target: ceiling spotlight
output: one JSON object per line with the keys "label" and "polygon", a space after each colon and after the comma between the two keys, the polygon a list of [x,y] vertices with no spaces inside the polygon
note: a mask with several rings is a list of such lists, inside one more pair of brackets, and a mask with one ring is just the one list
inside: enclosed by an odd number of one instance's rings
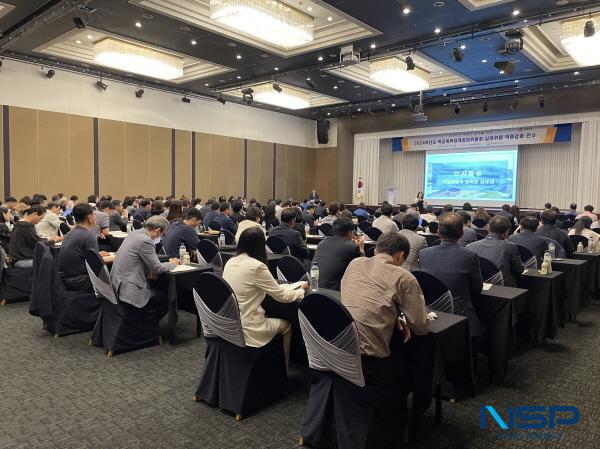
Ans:
{"label": "ceiling spotlight", "polygon": [[241,54],[237,54],[236,57],[237,60],[241,60],[242,59],[242,55]]}
{"label": "ceiling spotlight", "polygon": [[335,84],[333,87],[334,90],[337,90],[338,88],[337,84],[336,86]]}
{"label": "ceiling spotlight", "polygon": [[461,110],[461,105],[457,103],[454,108],[454,112],[455,114],[459,114]]}
{"label": "ceiling spotlight", "polygon": [[579,76],[580,74],[580,72],[579,71],[575,71],[573,74],[576,76]]}
{"label": "ceiling spotlight", "polygon": [[279,93],[281,93],[283,89],[281,87],[278,83],[274,83],[272,86],[275,91]]}
{"label": "ceiling spotlight", "polygon": [[516,111],[520,110],[519,109],[519,102],[516,98],[511,105],[511,110]]}
{"label": "ceiling spotlight", "polygon": [[275,66],[274,71],[279,71],[279,69],[280,68],[276,67]]}
{"label": "ceiling spotlight", "polygon": [[483,112],[488,112],[488,103],[486,100],[483,104],[482,109]]}
{"label": "ceiling spotlight", "polygon": [[323,61],[323,56],[319,56],[318,59],[318,61]]}
{"label": "ceiling spotlight", "polygon": [[452,55],[455,62],[460,62],[462,61],[464,57],[464,53],[458,48],[454,47],[452,51]]}
{"label": "ceiling spotlight", "polygon": [[407,56],[405,60],[406,65],[407,67],[407,71],[410,71],[415,70],[416,65],[415,64],[411,56]]}
{"label": "ceiling spotlight", "polygon": [[48,79],[52,79],[55,75],[56,74],[54,70],[53,69],[49,69],[46,74],[46,76]]}
{"label": "ceiling spotlight", "polygon": [[374,43],[373,42],[370,46],[371,49],[375,49],[376,48],[376,44]]}
{"label": "ceiling spotlight", "polygon": [[410,14],[411,10],[409,9],[411,8],[405,7],[402,12],[403,12],[404,15],[406,15]]}
{"label": "ceiling spotlight", "polygon": [[108,86],[104,83],[103,82],[102,80],[98,80],[96,83],[96,86],[101,90],[106,90]]}
{"label": "ceiling spotlight", "polygon": [[544,108],[545,106],[545,100],[543,95],[540,95],[538,99],[538,103],[540,108]]}
{"label": "ceiling spotlight", "polygon": [[460,49],[463,50],[467,49],[466,48],[466,46],[467,45],[464,44],[460,45]]}
{"label": "ceiling spotlight", "polygon": [[191,103],[191,99],[186,96],[185,96],[181,98],[181,101],[188,104]]}
{"label": "ceiling spotlight", "polygon": [[596,32],[596,28],[595,23],[593,20],[589,20],[585,22],[584,29],[584,37],[587,38],[592,37],[594,36]]}
{"label": "ceiling spotlight", "polygon": [[316,89],[316,85],[314,81],[309,77],[307,77],[305,81],[306,81],[306,83],[312,90]]}
{"label": "ceiling spotlight", "polygon": [[253,103],[254,99],[253,95],[254,91],[252,88],[247,88],[243,90],[242,91],[242,99],[243,103],[249,106]]}
{"label": "ceiling spotlight", "polygon": [[483,63],[487,63],[487,59],[482,59],[481,62]]}
{"label": "ceiling spotlight", "polygon": [[357,108],[357,112],[361,112],[363,110],[361,108]]}
{"label": "ceiling spotlight", "polygon": [[142,97],[144,93],[144,89],[141,89],[141,88],[137,90],[136,89],[135,94],[136,98],[142,98]]}
{"label": "ceiling spotlight", "polygon": [[223,94],[221,93],[219,93],[217,97],[217,101],[224,105],[226,104],[226,100]]}
{"label": "ceiling spotlight", "polygon": [[138,21],[139,22],[135,22],[135,25],[137,28],[141,28],[142,27],[142,23]]}
{"label": "ceiling spotlight", "polygon": [[197,46],[197,42],[196,40],[192,40],[190,41],[191,45],[195,46],[196,44]]}
{"label": "ceiling spotlight", "polygon": [[75,25],[78,29],[82,29],[86,28],[86,27],[85,23],[81,17],[76,17],[72,19]]}
{"label": "ceiling spotlight", "polygon": [[516,9],[512,12],[513,17],[514,16],[518,16],[520,14],[520,10]]}
{"label": "ceiling spotlight", "polygon": [[499,61],[494,64],[494,67],[498,69],[501,73],[502,74],[506,74],[511,75],[513,74],[515,70],[515,66],[512,62],[508,61]]}
{"label": "ceiling spotlight", "polygon": [[330,22],[334,20],[333,19],[331,16],[326,19]]}
{"label": "ceiling spotlight", "polygon": [[441,33],[441,29],[438,27],[434,29],[434,33],[437,34]]}

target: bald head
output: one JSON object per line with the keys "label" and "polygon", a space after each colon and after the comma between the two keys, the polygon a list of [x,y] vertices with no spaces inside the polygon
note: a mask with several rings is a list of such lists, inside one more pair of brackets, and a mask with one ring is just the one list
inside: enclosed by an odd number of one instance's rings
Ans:
{"label": "bald head", "polygon": [[443,240],[458,241],[463,235],[463,221],[462,217],[458,214],[453,212],[448,212],[443,215],[439,220],[438,236]]}

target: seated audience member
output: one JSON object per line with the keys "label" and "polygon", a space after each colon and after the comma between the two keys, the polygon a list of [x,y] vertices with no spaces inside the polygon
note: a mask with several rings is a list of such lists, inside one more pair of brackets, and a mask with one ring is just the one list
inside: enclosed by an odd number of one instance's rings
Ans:
{"label": "seated audience member", "polygon": [[47,196],[42,194],[37,193],[32,196],[30,203],[30,206],[39,205],[45,207],[47,206]]}
{"label": "seated audience member", "polygon": [[[348,265],[341,282],[341,300],[353,318],[359,334],[362,367],[367,385],[402,383],[409,367],[404,364],[398,353],[393,353],[390,345],[397,326],[409,339],[411,331],[420,336],[429,333],[429,325],[423,294],[417,281],[411,273],[401,267],[410,249],[408,239],[397,232],[389,232],[380,237],[376,245],[375,256],[370,258],[363,257],[355,259]],[[405,322],[400,314],[404,314]]]}
{"label": "seated audience member", "polygon": [[169,208],[169,211],[166,217],[170,224],[171,223],[183,219],[184,214],[183,213],[182,203],[179,201],[175,200],[171,200]]}
{"label": "seated audience member", "polygon": [[357,217],[363,217],[367,219],[369,218],[369,214],[364,203],[362,201],[358,206],[358,208],[353,211],[353,215],[355,215]]}
{"label": "seated audience member", "polygon": [[[89,250],[99,252],[97,239],[94,234],[95,222],[96,217],[91,206],[86,203],[75,204],[72,213],[76,226],[64,237],[58,259],[58,269],[60,278],[67,290],[76,291],[86,291],[91,292],[94,290],[86,268],[85,259],[86,251]],[[114,257],[105,252],[100,253],[106,263],[114,260]]]}
{"label": "seated audience member", "polygon": [[176,221],[170,224],[169,228],[162,240],[162,244],[168,257],[179,257],[179,247],[184,243],[187,253],[194,254],[199,240],[196,231],[201,221],[201,215],[198,209],[191,207],[186,212],[185,217],[181,220]]}
{"label": "seated audience member", "polygon": [[[40,238],[36,232],[35,227],[42,219],[46,211],[45,207],[37,205],[38,206],[32,206],[23,212],[23,217],[15,224],[11,235],[10,246],[10,255],[15,267],[24,268],[28,268],[33,267],[33,252],[35,247],[38,242],[46,242],[46,239]],[[63,237],[54,236],[48,238],[47,241],[54,242],[62,241]]]}
{"label": "seated audience member", "polygon": [[282,205],[282,200],[280,199],[276,199],[275,202],[275,217],[279,220],[281,221],[281,214],[284,208]]}
{"label": "seated audience member", "polygon": [[338,217],[340,211],[340,207],[339,203],[335,202],[329,204],[328,209],[328,215],[324,217],[321,221],[321,223],[327,223],[333,225],[333,224]]}
{"label": "seated audience member", "polygon": [[0,206],[1,219],[0,220],[0,245],[4,250],[6,255],[10,253],[9,245],[10,246],[11,229],[12,227],[11,221],[12,217],[7,207],[3,206]]}
{"label": "seated audience member", "polygon": [[89,195],[87,199],[88,204],[94,208],[96,207],[96,203],[98,202],[98,196],[94,194],[90,195]]}
{"label": "seated audience member", "polygon": [[336,290],[340,289],[341,280],[348,265],[352,260],[364,254],[364,239],[354,238],[352,220],[344,217],[340,217],[334,222],[332,236],[325,239],[318,245],[313,260],[319,268],[319,287]]}
{"label": "seated audience member", "polygon": [[496,213],[495,216],[501,216],[506,217],[511,223],[513,220],[513,218],[511,214],[510,213],[510,205],[506,204],[504,204],[501,209],[501,210]]}
{"label": "seated audience member", "polygon": [[514,206],[511,206],[509,212],[513,218],[512,224],[517,227],[520,223],[520,221],[521,215],[520,210],[516,205],[512,205]]}
{"label": "seated audience member", "polygon": [[164,316],[168,307],[166,291],[154,289],[150,281],[156,279],[159,274],[169,271],[179,264],[179,258],[173,258],[166,262],[160,262],[156,253],[155,244],[168,229],[169,223],[164,217],[152,216],[146,220],[143,228],[130,232],[121,245],[116,255],[110,274],[112,285],[118,293],[119,300],[141,309],[147,305],[156,310],[159,317]]}
{"label": "seated audience member", "polygon": [[142,199],[139,204],[139,207],[135,211],[133,215],[133,219],[143,223],[152,215],[150,210],[152,205],[149,199]]}
{"label": "seated audience member", "polygon": [[216,214],[213,220],[219,224],[222,229],[226,229],[235,235],[237,231],[237,223],[233,221],[230,217],[232,213],[231,207],[228,202],[222,202],[219,207],[220,213]]}
{"label": "seated audience member", "polygon": [[37,232],[40,237],[47,238],[59,235],[59,228],[61,221],[58,215],[60,208],[59,204],[56,202],[50,202],[47,207],[46,212],[43,218],[37,226],[36,225]]}
{"label": "seated audience member", "polygon": [[536,257],[539,268],[545,252],[548,248],[548,241],[544,238],[536,234],[540,222],[534,216],[526,216],[521,219],[519,227],[515,233],[509,238],[509,241],[522,246],[529,250]]}
{"label": "seated audience member", "polygon": [[[261,347],[267,345],[277,334],[282,334],[284,338],[284,348],[286,364],[289,360],[289,354],[291,339],[291,327],[290,323],[281,319],[265,317],[265,312],[261,305],[267,294],[276,301],[283,303],[290,303],[303,298],[305,289],[309,286],[306,282],[280,285],[272,276],[267,266],[267,255],[265,247],[265,235],[259,228],[253,227],[243,231],[239,238],[237,250],[237,256],[229,260],[225,266],[223,273],[223,279],[229,284],[236,296],[239,308],[242,328],[246,345],[253,347]],[[284,217],[286,212],[292,211],[287,209],[281,213]]]}
{"label": "seated audience member", "polygon": [[393,231],[398,232],[399,230],[397,225],[391,218],[393,207],[389,204],[382,204],[381,209],[381,216],[377,218],[373,221],[372,226],[378,229],[383,233],[385,233]]}
{"label": "seated audience member", "polygon": [[291,208],[287,208],[282,211],[281,218],[282,221],[280,225],[272,228],[268,231],[268,235],[281,237],[287,244],[290,250],[291,254],[299,259],[307,265],[309,252],[305,242],[303,240],[300,232],[294,229],[296,222],[296,212]]}
{"label": "seated audience member", "polygon": [[469,244],[466,248],[474,252],[479,256],[488,259],[496,264],[500,269],[504,278],[504,285],[513,287],[517,287],[517,278],[522,274],[524,267],[515,244],[507,241],[509,235],[512,228],[511,223],[507,217],[495,215],[489,222],[489,234],[485,239]]}
{"label": "seated audience member", "polygon": [[590,217],[585,216],[580,218],[572,229],[570,229],[568,235],[581,235],[587,238],[589,242],[595,250],[598,247],[597,245],[600,239],[600,235],[593,231],[591,229],[593,223]]}
{"label": "seated audience member", "polygon": [[275,213],[275,204],[270,204],[265,207],[264,214],[264,219],[266,227],[267,230],[280,225],[280,221],[276,218]]}
{"label": "seated audience member", "polygon": [[463,235],[459,241],[459,245],[463,247],[469,244],[477,241],[477,234],[475,230],[471,228],[471,224],[472,220],[471,215],[467,211],[461,210],[463,211],[456,212],[463,218]]}
{"label": "seated audience member", "polygon": [[243,210],[243,204],[241,200],[236,199],[231,202],[232,213],[231,218],[237,223],[241,223],[244,219],[245,221],[245,216]]}
{"label": "seated audience member", "polygon": [[402,266],[404,269],[411,271],[418,269],[419,265],[419,255],[420,251],[428,246],[426,238],[417,233],[419,222],[416,216],[409,214],[403,217],[402,222],[403,229],[399,232],[406,237],[410,245],[410,251],[406,258],[406,259]]}
{"label": "seated audience member", "polygon": [[546,202],[544,205],[544,210],[551,210],[552,208],[552,204],[550,202]]}
{"label": "seated audience member", "polygon": [[565,214],[569,219],[574,220],[578,214],[577,211],[577,204],[575,203],[571,203],[569,211],[568,210]]}
{"label": "seated audience member", "polygon": [[321,218],[327,215],[326,203],[323,199],[322,201],[315,201],[315,205],[316,207],[315,212],[315,216]]}
{"label": "seated audience member", "polygon": [[584,212],[576,216],[576,220],[578,220],[582,217],[587,216],[592,219],[593,223],[594,222],[598,221],[598,217],[594,212],[593,214],[594,207],[591,205],[587,205],[585,206],[584,207]]}
{"label": "seated audience member", "polygon": [[428,222],[428,223],[437,222],[438,217],[434,214],[434,208],[431,206],[427,206],[425,209],[425,213],[421,215],[421,219],[422,219]]}
{"label": "seated audience member", "polygon": [[214,198],[210,198],[206,201],[205,205],[200,208],[200,210],[202,217],[204,223],[204,219],[207,213],[210,212],[212,204],[215,202]]}
{"label": "seated audience member", "polygon": [[238,242],[242,232],[250,228],[256,228],[260,229],[263,233],[265,232],[261,226],[262,216],[263,215],[261,209],[253,206],[249,206],[246,212],[245,219],[239,223],[237,231],[235,236],[236,242]]}
{"label": "seated audience member", "polygon": [[447,213],[453,212],[454,210],[454,206],[450,204],[447,204],[443,206],[441,211],[440,213],[440,217]]}
{"label": "seated audience member", "polygon": [[557,242],[565,251],[569,257],[574,253],[574,249],[572,244],[566,233],[556,226],[557,218],[556,213],[551,210],[544,210],[541,214],[541,220],[542,226],[538,227],[536,234],[537,235],[551,239]]}
{"label": "seated audience member", "polygon": [[484,220],[487,224],[488,223],[491,217],[490,216],[487,212],[485,208],[481,207],[479,207],[476,211],[473,220],[478,219]]}
{"label": "seated audience member", "polygon": [[16,215],[18,218],[18,213],[16,209],[17,203],[18,205],[16,198],[12,197],[13,196],[9,196],[5,198],[4,206],[8,209],[10,216],[11,220],[11,223],[14,223],[15,219],[14,218]]}
{"label": "seated audience member", "polygon": [[120,200],[113,200],[112,202],[114,209],[110,211],[109,216],[109,231],[119,231],[126,232],[128,223],[125,217],[126,212]]}
{"label": "seated audience member", "polygon": [[302,214],[303,216],[301,209],[297,206],[290,207],[295,211],[296,215],[296,222],[294,228],[295,229],[301,234],[303,240],[306,241],[306,231],[305,226],[302,219]]}
{"label": "seated audience member", "polygon": [[411,204],[409,209],[407,210],[406,214],[411,214],[415,215],[420,221],[420,213],[419,208],[417,204],[413,203],[414,204]]}
{"label": "seated audience member", "polygon": [[150,216],[160,216],[163,214],[164,210],[164,206],[162,201],[160,201],[156,200],[151,202],[150,212]]}
{"label": "seated audience member", "polygon": [[472,336],[477,337],[483,335],[485,329],[476,314],[473,304],[473,299],[479,296],[482,290],[483,283],[478,255],[462,247],[458,243],[463,234],[464,223],[462,217],[455,213],[449,213],[440,218],[438,234],[441,240],[440,245],[424,249],[420,253],[420,269],[430,272],[443,282],[451,291],[454,302],[454,313],[468,317]]}
{"label": "seated audience member", "polygon": [[305,209],[302,215],[302,220],[304,224],[308,224],[311,228],[314,226],[315,220],[314,216],[315,212],[315,206],[312,204],[308,204]]}
{"label": "seated audience member", "polygon": [[408,208],[405,204],[403,204],[399,206],[399,210],[397,214],[392,217],[393,220],[396,221],[402,222],[403,217],[406,215]]}
{"label": "seated audience member", "polygon": [[211,204],[211,208],[209,212],[205,214],[203,222],[206,228],[213,221],[215,221],[215,217],[220,213],[219,208],[220,210],[220,203],[219,203],[215,201]]}
{"label": "seated audience member", "polygon": [[97,232],[97,236],[101,239],[105,239],[109,234],[110,225],[110,221],[109,217],[112,213],[114,209],[114,205],[109,201],[105,201],[107,200],[98,203],[98,209],[93,211],[96,216],[96,224],[95,229]]}
{"label": "seated audience member", "polygon": [[463,211],[470,215],[471,219],[474,217],[475,213],[473,210],[472,206],[469,202],[465,202],[462,209]]}

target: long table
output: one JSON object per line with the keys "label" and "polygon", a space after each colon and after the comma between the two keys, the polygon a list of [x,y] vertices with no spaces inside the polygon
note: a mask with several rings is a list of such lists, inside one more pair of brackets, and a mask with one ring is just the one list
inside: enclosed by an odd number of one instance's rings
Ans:
{"label": "long table", "polygon": [[573,255],[573,259],[586,260],[590,262],[588,272],[589,292],[596,295],[600,292],[600,253],[590,253],[586,251],[584,252],[575,252]]}
{"label": "long table", "polygon": [[560,327],[564,327],[566,321],[570,318],[576,319],[578,313],[582,304],[586,301],[589,296],[589,268],[592,264],[589,260],[581,259],[556,259],[552,261],[552,268],[563,272],[563,278],[561,294],[563,300],[559,302],[558,318]]}
{"label": "long table", "polygon": [[535,343],[541,339],[552,339],[557,335],[559,319],[558,318],[559,302],[561,298],[560,292],[563,272],[553,271],[549,274],[541,274],[539,270],[535,269],[526,269],[518,280],[519,286],[528,290],[530,294],[530,300],[528,304],[527,313],[531,322],[529,327],[530,331],[530,336]]}

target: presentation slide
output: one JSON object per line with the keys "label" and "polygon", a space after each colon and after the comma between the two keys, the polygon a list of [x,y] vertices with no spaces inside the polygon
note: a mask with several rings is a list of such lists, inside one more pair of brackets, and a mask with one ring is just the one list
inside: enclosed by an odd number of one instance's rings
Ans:
{"label": "presentation slide", "polygon": [[448,203],[461,206],[464,202],[470,202],[475,206],[500,206],[506,203],[511,204],[516,203],[518,151],[516,147],[505,147],[501,150],[469,151],[458,152],[452,151],[428,152],[426,155],[424,196],[427,203],[439,205]]}

